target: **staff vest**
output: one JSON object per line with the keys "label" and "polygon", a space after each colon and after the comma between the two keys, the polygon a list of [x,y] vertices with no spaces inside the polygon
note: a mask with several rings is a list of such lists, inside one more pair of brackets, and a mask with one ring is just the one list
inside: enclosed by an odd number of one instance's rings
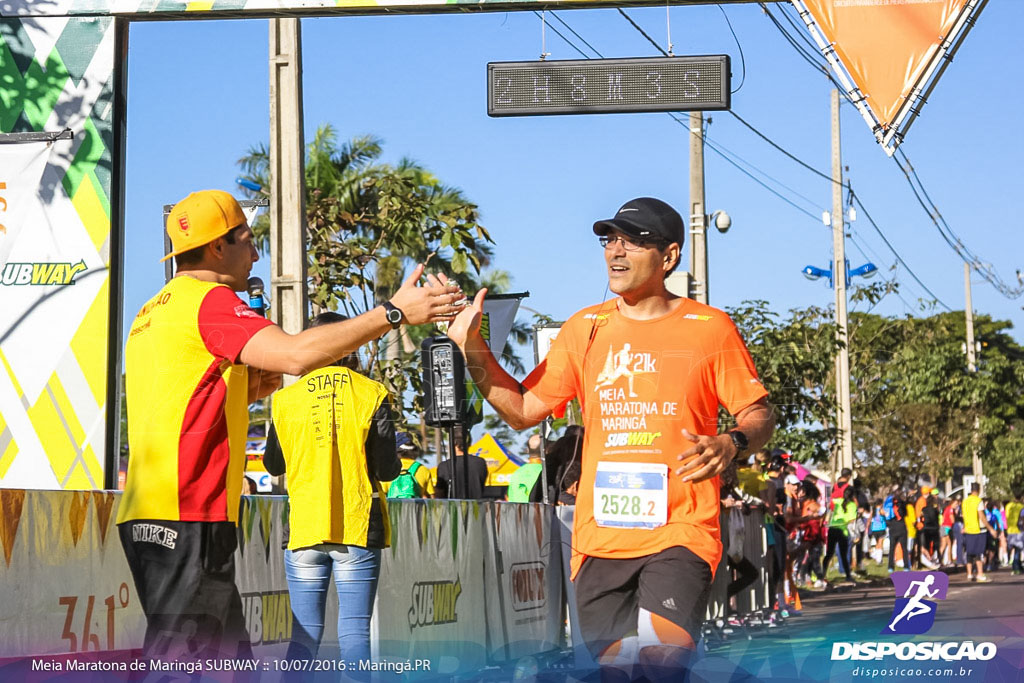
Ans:
{"label": "staff vest", "polygon": [[295,549],[325,543],[366,546],[370,514],[374,496],[379,499],[383,516],[386,546],[390,539],[390,524],[380,482],[370,478],[365,443],[375,414],[387,395],[384,386],[344,367],[330,366],[307,374],[295,383],[275,394],[273,401],[273,421],[285,460],[288,477],[290,516],[289,549]]}

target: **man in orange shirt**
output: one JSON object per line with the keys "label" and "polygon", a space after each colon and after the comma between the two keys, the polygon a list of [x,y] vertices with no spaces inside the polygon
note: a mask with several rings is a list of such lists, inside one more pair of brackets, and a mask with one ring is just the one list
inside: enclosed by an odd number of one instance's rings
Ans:
{"label": "man in orange shirt", "polygon": [[[551,414],[562,414],[567,401],[578,397],[583,410],[585,434],[574,530],[572,567],[583,638],[600,664],[631,673],[634,662],[653,680],[685,667],[704,618],[711,582],[722,553],[719,524],[719,473],[740,453],[751,453],[766,443],[772,431],[771,413],[749,354],[734,324],[724,312],[669,293],[664,280],[678,264],[686,228],[678,213],[663,201],[643,197],[626,203],[614,218],[593,224],[604,250],[609,286],[617,298],[578,312],[564,324],[546,358],[521,384],[501,369],[488,350],[479,329],[485,290],[455,320],[448,334],[463,350],[474,381],[499,415],[515,429],[530,427]],[[728,433],[718,434],[718,405],[736,416],[737,426]]]}

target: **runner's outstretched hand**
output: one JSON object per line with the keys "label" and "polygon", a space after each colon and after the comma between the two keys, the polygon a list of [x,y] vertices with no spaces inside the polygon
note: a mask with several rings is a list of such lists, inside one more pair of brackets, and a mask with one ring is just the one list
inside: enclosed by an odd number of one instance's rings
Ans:
{"label": "runner's outstretched hand", "polygon": [[486,287],[477,292],[472,303],[463,307],[450,326],[447,335],[464,351],[469,338],[480,336],[480,328],[483,312],[483,304],[487,291]]}
{"label": "runner's outstretched hand", "polygon": [[443,322],[452,320],[461,308],[457,303],[465,298],[457,284],[438,279],[432,275],[427,276],[427,284],[419,287],[417,283],[424,270],[424,264],[418,264],[391,299],[391,303],[402,311],[404,316],[403,323],[415,325],[432,322]]}
{"label": "runner's outstretched hand", "polygon": [[679,455],[677,460],[684,461],[683,465],[674,471],[683,477],[683,481],[697,483],[712,478],[722,472],[731,462],[737,453],[736,447],[728,433],[715,436],[695,435],[683,428],[682,433],[684,438],[697,444]]}

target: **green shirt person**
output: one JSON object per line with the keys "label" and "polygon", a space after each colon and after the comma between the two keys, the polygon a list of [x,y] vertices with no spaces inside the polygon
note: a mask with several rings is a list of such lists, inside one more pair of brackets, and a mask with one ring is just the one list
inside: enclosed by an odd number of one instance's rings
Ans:
{"label": "green shirt person", "polygon": [[542,473],[542,465],[539,457],[531,456],[527,464],[523,465],[510,476],[507,498],[509,502],[525,503],[538,501],[531,501],[531,493]]}
{"label": "green shirt person", "polygon": [[857,502],[845,497],[832,499],[833,506],[829,524],[829,528],[841,529],[844,534],[848,536],[848,525],[857,518]]}

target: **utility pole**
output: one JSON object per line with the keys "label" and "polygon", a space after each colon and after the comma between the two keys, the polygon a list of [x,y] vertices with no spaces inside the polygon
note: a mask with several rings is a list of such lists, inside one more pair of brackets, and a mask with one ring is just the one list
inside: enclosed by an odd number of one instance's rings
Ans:
{"label": "utility pole", "polygon": [[306,257],[306,239],[301,40],[301,26],[299,18],[271,18],[269,31],[270,81],[270,190],[271,318],[288,333],[297,333],[304,329],[307,316],[308,303]]}
{"label": "utility pole", "polygon": [[691,297],[700,303],[709,304],[709,288],[707,242],[707,222],[705,210],[704,140],[703,135],[703,113],[699,111],[692,111],[689,118],[690,132],[690,243]]}
{"label": "utility pole", "polygon": [[843,190],[840,138],[840,106],[839,91],[835,89],[831,93],[832,165],[833,208],[831,220],[833,231],[833,283],[835,295],[835,311],[837,330],[837,339],[841,346],[836,358],[836,389],[838,405],[837,424],[840,430],[839,463],[837,470],[853,467],[852,422],[851,411],[847,305],[847,275],[845,251],[845,221],[843,209]]}
{"label": "utility pole", "polygon": [[[970,280],[971,272],[970,265],[964,261],[965,303],[966,331],[966,350],[968,369],[972,374],[977,371],[975,338],[974,333],[972,298]],[[978,425],[978,421],[976,417],[975,424],[974,444],[972,448],[972,472],[981,489],[981,494],[984,495],[985,491],[982,463],[977,449],[976,440]]]}

